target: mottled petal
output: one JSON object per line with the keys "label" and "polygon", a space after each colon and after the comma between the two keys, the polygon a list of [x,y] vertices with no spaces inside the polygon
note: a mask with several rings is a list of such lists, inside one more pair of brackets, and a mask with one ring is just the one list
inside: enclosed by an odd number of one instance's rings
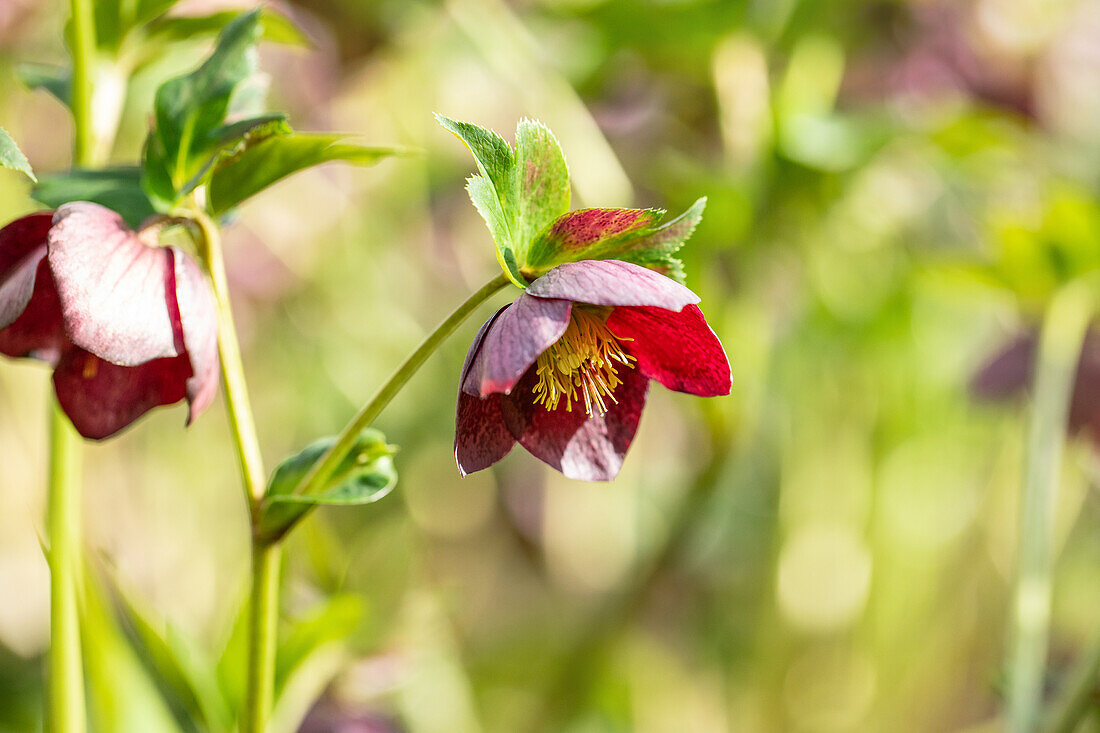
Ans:
{"label": "mottled petal", "polygon": [[480,348],[462,384],[463,391],[483,396],[494,393],[509,393],[541,353],[560,338],[569,325],[571,305],[568,301],[549,298],[537,298],[522,293],[511,305],[500,311],[482,337]]}
{"label": "mottled petal", "polygon": [[85,350],[73,347],[64,354],[54,372],[53,380],[59,403],[80,434],[86,438],[100,440],[116,434],[152,408],[177,402],[185,398],[185,382],[191,375],[191,366],[186,356],[182,356],[153,360],[135,367],[120,366],[104,360]]}
{"label": "mottled petal", "polygon": [[5,328],[0,329],[0,353],[12,357],[31,357],[55,365],[63,351],[70,346],[65,334],[57,291],[45,257],[38,262],[32,296],[18,317]]}
{"label": "mottled petal", "polygon": [[20,218],[0,229],[0,329],[6,328],[20,316],[31,300],[37,278],[38,266],[46,254],[46,237],[52,222],[52,213],[40,213]]}
{"label": "mottled petal", "polygon": [[456,463],[463,476],[489,467],[509,453],[516,441],[505,424],[501,409],[502,395],[492,394],[483,398],[459,390],[454,445]]}
{"label": "mottled petal", "polygon": [[212,294],[204,276],[196,262],[176,247],[170,247],[174,263],[174,286],[176,297],[168,302],[174,330],[181,334],[193,374],[186,381],[186,394],[190,406],[188,424],[209,406],[216,394],[219,376],[216,309]]}
{"label": "mottled petal", "polygon": [[85,202],[77,202],[59,207],[49,234],[49,261],[57,286],[68,335],[75,344],[115,364],[133,366],[156,359],[181,355],[185,347],[172,323],[168,302],[175,299],[172,254],[165,248],[147,246],[111,209]]}
{"label": "mottled petal", "polygon": [[726,355],[719,340],[705,320],[697,305],[689,305],[679,312],[650,307],[622,307],[614,309],[607,321],[608,329],[623,342],[623,348],[637,359],[636,367],[644,375],[659,382],[671,390],[703,396],[729,395],[731,387],[731,369]]}
{"label": "mottled petal", "polygon": [[594,481],[609,481],[618,474],[627,451],[635,435],[648,392],[648,379],[636,370],[620,370],[623,381],[613,393],[618,403],[609,405],[609,411],[602,417],[590,417],[582,409],[566,410],[562,406],[552,412],[534,403],[533,387],[537,381],[535,370],[530,369],[511,395],[501,398],[502,412],[509,430],[531,454],[570,478]]}
{"label": "mottled petal", "polygon": [[653,306],[678,311],[687,305],[700,302],[700,298],[690,290],[671,279],[639,265],[617,260],[587,260],[558,265],[527,286],[526,293],[543,298],[556,298],[599,305],[618,306]]}

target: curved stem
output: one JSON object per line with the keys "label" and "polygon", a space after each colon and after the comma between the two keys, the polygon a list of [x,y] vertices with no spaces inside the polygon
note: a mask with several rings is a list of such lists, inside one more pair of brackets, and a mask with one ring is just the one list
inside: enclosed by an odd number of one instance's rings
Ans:
{"label": "curved stem", "polygon": [[261,504],[265,489],[266,477],[254,418],[249,400],[238,338],[232,312],[219,229],[209,217],[199,212],[189,212],[199,229],[199,248],[210,276],[218,314],[218,338],[220,362],[229,422],[239,460],[246,501],[249,507],[252,543],[252,581],[248,614],[248,657],[245,704],[241,719],[242,733],[263,733],[266,729],[273,701],[277,636],[279,578],[281,547],[261,540],[258,533]]}
{"label": "curved stem", "polygon": [[50,440],[47,518],[49,540],[51,644],[49,654],[49,682],[48,687],[49,729],[55,733],[82,733],[85,729],[85,705],[77,590],[77,574],[81,566],[80,554],[81,532],[80,438],[52,394],[49,409],[49,436]]}
{"label": "curved stem", "polygon": [[510,282],[506,275],[501,274],[486,284],[467,299],[423,341],[420,345],[399,367],[341,432],[332,446],[313,467],[295,490],[294,494],[309,495],[322,490],[327,480],[354,446],[361,431],[369,426],[425,361],[454,330],[480,305]]}
{"label": "curved stem", "polygon": [[1090,274],[1069,283],[1057,292],[1049,305],[1042,327],[1037,360],[1035,391],[1028,437],[1023,493],[1021,498],[1017,577],[1011,612],[1012,645],[1008,661],[1009,679],[1007,729],[1013,733],[1031,733],[1040,723],[1044,671],[1048,649],[1052,580],[1054,558],[1053,531],[1058,482],[1070,404],[1078,362],[1088,325],[1097,308],[1100,274]]}

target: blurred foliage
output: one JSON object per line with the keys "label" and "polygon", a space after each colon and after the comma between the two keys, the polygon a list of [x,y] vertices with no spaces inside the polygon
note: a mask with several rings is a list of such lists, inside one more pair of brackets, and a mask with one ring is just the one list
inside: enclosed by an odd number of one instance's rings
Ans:
{"label": "blurred foliage", "polygon": [[[432,111],[505,131],[526,115],[555,132],[570,168],[575,206],[639,206],[681,211],[706,194],[707,214],[678,256],[734,366],[734,395],[704,403],[657,389],[621,478],[609,486],[571,483],[517,452],[491,471],[459,480],[449,449],[464,337],[449,343],[384,414],[378,427],[401,446],[398,489],[375,505],[314,512],[289,541],[278,717],[283,730],[338,730],[339,720],[381,731],[997,731],[1023,435],[1021,408],[975,403],[966,390],[971,374],[1007,339],[1031,326],[1055,286],[1098,264],[1100,160],[1100,2],[891,0],[406,1],[305,0],[272,5],[303,28],[310,47],[264,46],[259,67],[271,77],[272,108],[287,108],[296,129],[331,129],[426,150],[367,171],[331,166],[289,178],[240,208],[227,232],[227,254],[265,452],[273,459],[339,427],[429,329],[496,269],[492,242],[463,188],[470,157],[432,118]],[[248,537],[224,418],[216,408],[183,434],[174,410],[159,410],[115,442],[88,450],[86,526],[101,585],[88,590],[89,676],[100,663],[128,681],[123,700],[91,695],[100,730],[175,730],[183,721],[231,718]],[[10,362],[1,369],[0,587],[9,588],[0,607],[0,729],[36,730],[46,629],[46,569],[39,550],[46,371]],[[1094,450],[1083,441],[1069,453],[1059,494],[1051,694],[1100,632],[1100,518]],[[41,175],[68,167],[69,128],[57,100],[7,84],[0,88],[0,119]],[[191,69],[210,51],[210,36],[176,33],[167,54],[133,67],[113,161],[138,159],[157,84]],[[18,64],[62,59],[63,9],[57,0],[15,0],[0,8],[0,73],[13,80]],[[0,211],[6,219],[33,209],[24,180],[0,175]],[[212,18],[226,3],[185,0],[178,13]],[[140,715],[140,727],[110,722]]]}

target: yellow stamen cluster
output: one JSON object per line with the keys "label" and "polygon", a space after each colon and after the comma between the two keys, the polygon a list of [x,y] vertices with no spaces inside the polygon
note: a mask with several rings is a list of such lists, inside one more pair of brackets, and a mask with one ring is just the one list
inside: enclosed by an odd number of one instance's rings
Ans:
{"label": "yellow stamen cluster", "polygon": [[632,369],[635,359],[623,351],[619,340],[606,326],[606,314],[580,306],[573,306],[570,322],[564,334],[538,357],[536,370],[539,380],[533,389],[536,404],[543,404],[548,411],[555,410],[564,398],[566,411],[571,411],[574,402],[583,403],[587,414],[601,416],[608,411],[606,399],[617,405],[613,392],[622,381],[618,375],[617,365]]}

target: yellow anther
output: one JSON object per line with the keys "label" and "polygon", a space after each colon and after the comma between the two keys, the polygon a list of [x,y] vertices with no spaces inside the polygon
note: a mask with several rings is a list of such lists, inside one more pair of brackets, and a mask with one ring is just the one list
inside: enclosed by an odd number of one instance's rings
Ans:
{"label": "yellow anther", "polygon": [[566,411],[572,411],[573,403],[583,403],[587,414],[601,416],[609,410],[607,400],[617,404],[613,391],[621,383],[616,364],[632,369],[635,358],[624,352],[619,339],[607,328],[605,311],[575,305],[572,310],[570,322],[564,334],[537,358],[536,370],[539,380],[533,389],[536,404],[543,404],[548,411],[556,410],[564,398]]}

